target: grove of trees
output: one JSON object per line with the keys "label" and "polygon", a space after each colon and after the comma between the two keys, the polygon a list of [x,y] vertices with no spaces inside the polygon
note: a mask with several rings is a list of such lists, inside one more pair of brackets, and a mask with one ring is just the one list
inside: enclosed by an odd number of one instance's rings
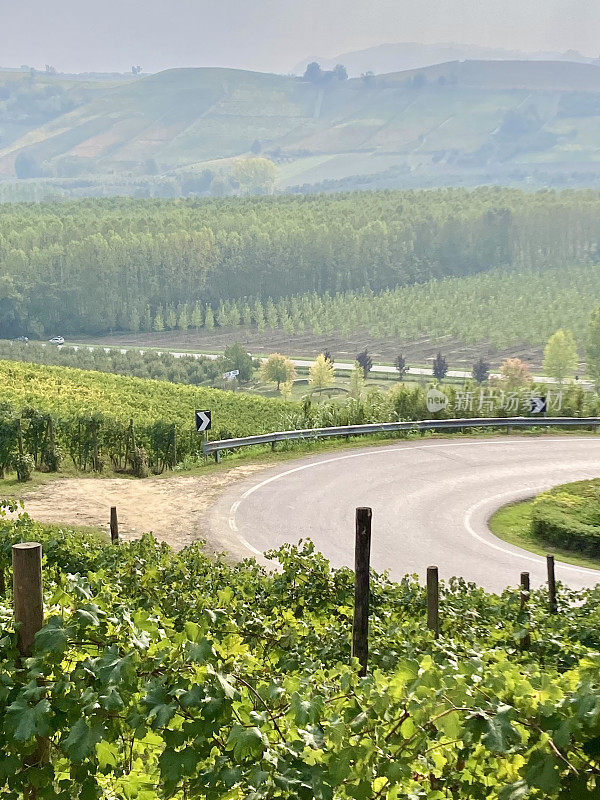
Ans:
{"label": "grove of trees", "polygon": [[[586,266],[597,261],[600,236],[600,194],[590,191],[524,193],[510,189],[482,188],[474,190],[392,191],[329,195],[231,198],[208,200],[145,200],[111,199],[4,205],[0,219],[0,336],[65,334],[160,328],[191,326],[215,324],[220,307],[256,310],[253,325],[271,325],[274,317],[268,302],[313,294],[333,300],[347,292],[352,296],[388,298],[386,292],[444,277],[472,275],[497,267],[519,271],[542,270],[563,265]],[[278,316],[277,324],[296,326],[288,299],[290,323]]]}

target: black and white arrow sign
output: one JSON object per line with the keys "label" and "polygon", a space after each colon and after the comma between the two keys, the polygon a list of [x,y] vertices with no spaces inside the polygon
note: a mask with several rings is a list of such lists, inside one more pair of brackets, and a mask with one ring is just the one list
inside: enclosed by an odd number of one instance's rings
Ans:
{"label": "black and white arrow sign", "polygon": [[530,399],[530,412],[533,414],[541,414],[547,412],[547,397],[540,397],[532,396]]}
{"label": "black and white arrow sign", "polygon": [[197,432],[203,432],[211,429],[211,411],[208,410],[204,411],[200,410],[196,410],[195,413],[196,424],[196,428]]}

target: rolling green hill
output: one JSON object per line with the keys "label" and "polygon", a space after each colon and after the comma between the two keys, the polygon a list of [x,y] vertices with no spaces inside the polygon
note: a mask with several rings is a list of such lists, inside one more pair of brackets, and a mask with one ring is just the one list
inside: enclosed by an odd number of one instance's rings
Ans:
{"label": "rolling green hill", "polygon": [[[17,158],[24,154],[40,166],[36,177],[69,191],[72,179],[136,184],[143,177],[154,183],[167,179],[181,182],[181,175],[208,174],[207,184],[191,191],[209,191],[212,177],[230,171],[233,158],[249,155],[252,147],[278,164],[278,188],[377,176],[391,176],[393,186],[452,182],[543,182],[560,184],[600,182],[600,66],[582,63],[531,61],[457,61],[422,69],[346,81],[330,78],[314,83],[295,77],[216,68],[170,70],[126,83],[70,83],[45,76],[30,77],[29,91],[52,98],[51,109],[42,114],[30,114],[0,133],[0,179],[14,181]],[[8,100],[2,101],[3,76],[0,72],[0,115]],[[179,193],[181,187],[174,184],[169,193]]]}

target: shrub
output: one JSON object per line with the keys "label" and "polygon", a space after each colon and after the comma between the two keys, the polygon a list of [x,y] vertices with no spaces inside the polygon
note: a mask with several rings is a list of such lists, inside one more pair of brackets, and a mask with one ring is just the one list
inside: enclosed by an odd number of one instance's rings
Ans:
{"label": "shrub", "polygon": [[534,536],[550,544],[600,558],[600,480],[588,480],[557,487],[540,495],[533,504],[531,529]]}
{"label": "shrub", "polygon": [[30,480],[35,467],[34,458],[28,454],[19,454],[14,458],[13,463],[14,468],[16,471],[18,480],[21,482],[26,482]]}

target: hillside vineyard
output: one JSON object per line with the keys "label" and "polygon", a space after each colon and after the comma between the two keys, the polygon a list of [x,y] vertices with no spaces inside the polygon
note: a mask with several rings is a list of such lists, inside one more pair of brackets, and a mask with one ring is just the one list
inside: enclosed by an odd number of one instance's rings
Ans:
{"label": "hillside vineyard", "polygon": [[263,301],[313,292],[321,294],[366,290],[376,293],[438,277],[470,275],[496,267],[524,270],[591,263],[597,259],[600,230],[600,194],[590,191],[525,193],[515,190],[485,188],[469,191],[460,189],[211,200],[140,201],[119,199],[3,206],[0,222],[0,337],[23,334],[46,335],[54,331],[96,333],[112,330],[149,330],[158,310],[179,315],[185,305],[191,327],[199,327],[223,301],[245,298]]}

